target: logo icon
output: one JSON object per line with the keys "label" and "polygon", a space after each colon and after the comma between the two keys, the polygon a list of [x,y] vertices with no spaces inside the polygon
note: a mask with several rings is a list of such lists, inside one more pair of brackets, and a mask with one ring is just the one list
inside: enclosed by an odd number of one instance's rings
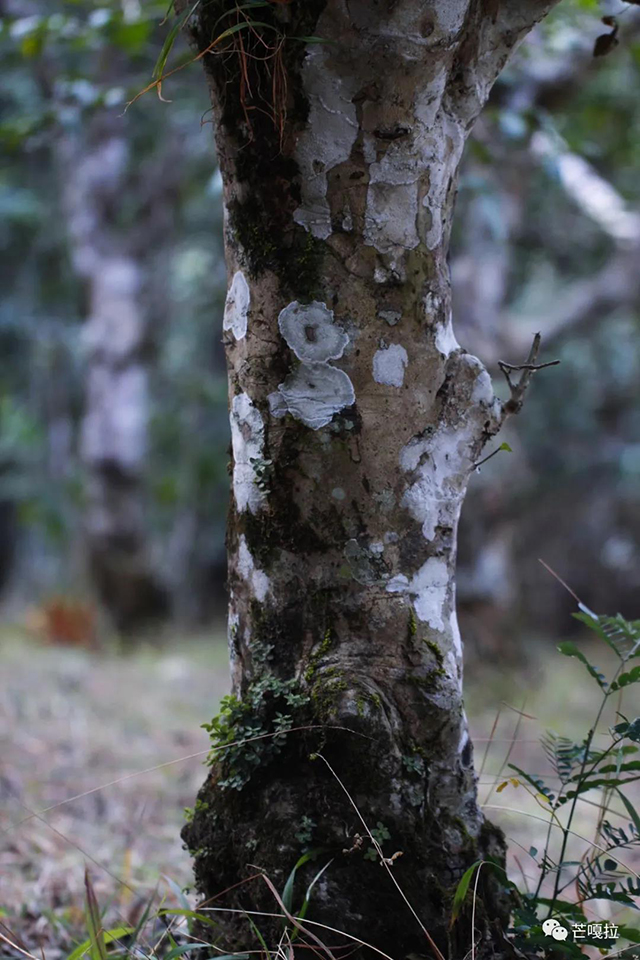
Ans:
{"label": "logo icon", "polygon": [[565,941],[568,937],[568,930],[555,919],[549,918],[542,923],[542,929],[546,936],[550,936],[557,941]]}

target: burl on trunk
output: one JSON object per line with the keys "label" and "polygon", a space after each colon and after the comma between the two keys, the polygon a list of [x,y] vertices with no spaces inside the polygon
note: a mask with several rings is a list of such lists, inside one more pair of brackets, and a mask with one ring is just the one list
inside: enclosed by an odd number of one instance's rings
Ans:
{"label": "burl on trunk", "polygon": [[[245,10],[226,0],[201,5],[190,22],[210,83],[224,190],[229,288],[223,324],[228,360],[233,462],[233,496],[228,529],[230,609],[229,632],[233,694],[211,731],[218,744],[309,726],[219,751],[184,837],[195,858],[198,890],[208,899],[257,872],[266,873],[279,891],[305,848],[321,851],[299,871],[292,907],[299,909],[308,881],[331,860],[312,892],[309,919],[331,925],[394,956],[434,955],[434,949],[388,875],[353,803],[380,844],[397,881],[443,955],[459,960],[470,943],[470,918],[450,926],[451,894],[465,869],[479,858],[505,856],[502,835],[485,822],[477,804],[472,748],[461,698],[462,651],[455,610],[456,527],[469,476],[487,440],[497,432],[504,414],[482,363],[459,347],[452,332],[447,254],[459,162],[468,132],[509,52],[553,3],[532,0],[484,3],[474,0],[296,0]],[[480,884],[476,919],[481,956],[502,955],[500,927],[509,911],[499,882],[488,874]],[[276,912],[280,909],[265,881],[239,886],[214,905]],[[257,944],[246,916],[216,913],[228,947],[249,949]],[[256,919],[268,942],[281,935],[282,920]],[[310,927],[329,944],[354,947],[353,940]]]}

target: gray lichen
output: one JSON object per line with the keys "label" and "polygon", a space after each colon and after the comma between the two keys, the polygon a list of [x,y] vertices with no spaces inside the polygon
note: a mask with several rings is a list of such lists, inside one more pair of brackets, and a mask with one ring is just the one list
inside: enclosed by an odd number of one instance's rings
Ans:
{"label": "gray lichen", "polygon": [[289,346],[300,360],[307,362],[324,362],[341,357],[350,337],[335,323],[333,311],[329,310],[324,303],[313,301],[309,304],[304,304],[294,301],[288,305],[280,312],[278,322],[280,331]]}
{"label": "gray lichen", "polygon": [[288,412],[308,426],[316,430],[329,423],[337,412],[355,403],[355,392],[350,379],[344,371],[321,362],[302,363],[290,373],[278,389],[286,405]]}
{"label": "gray lichen", "polygon": [[254,461],[262,458],[264,451],[264,425],[260,413],[246,392],[234,397],[231,405],[230,420],[234,467],[233,472],[233,488],[237,509],[241,512],[247,508],[255,514],[263,505],[265,498],[264,491],[260,489],[254,469]]}
{"label": "gray lichen", "polygon": [[236,340],[240,340],[246,336],[248,323],[248,313],[250,305],[250,289],[242,272],[237,270],[229,287],[226,300],[223,321],[223,330],[232,332]]}
{"label": "gray lichen", "polygon": [[405,369],[408,362],[408,355],[406,349],[399,344],[393,344],[377,351],[373,359],[373,377],[380,384],[393,386],[398,388],[403,386]]}

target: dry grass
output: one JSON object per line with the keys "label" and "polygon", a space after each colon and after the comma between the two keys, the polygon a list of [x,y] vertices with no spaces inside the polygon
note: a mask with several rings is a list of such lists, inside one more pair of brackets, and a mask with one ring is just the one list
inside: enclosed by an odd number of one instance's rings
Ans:
{"label": "dry grass", "polygon": [[[164,874],[180,886],[191,883],[190,861],[179,839],[184,807],[191,804],[203,778],[202,757],[170,763],[207,749],[208,738],[199,725],[210,718],[227,686],[226,652],[220,630],[217,639],[183,641],[163,648],[137,650],[128,656],[40,646],[8,629],[0,638],[0,831],[0,918],[28,944],[44,946],[49,960],[69,954],[77,938],[84,938],[84,866],[88,863],[101,905],[111,901],[110,914],[115,919],[129,915],[159,884],[170,899],[174,896],[161,878]],[[506,777],[505,759],[533,773],[549,775],[537,738],[546,727],[574,736],[584,736],[595,713],[596,697],[581,664],[561,657],[547,644],[538,644],[525,669],[506,673],[476,665],[466,681],[468,710],[476,745],[476,765],[481,771],[480,797],[490,818],[503,826],[510,840],[510,872],[520,885],[535,885],[536,864],[528,852],[531,845],[543,849],[548,813],[519,786],[496,793],[494,786]],[[578,808],[572,854],[578,857],[595,837],[599,797],[590,795]],[[594,920],[609,919],[605,904],[605,908]],[[23,818],[51,806],[38,818]],[[640,873],[640,862],[628,865]],[[89,793],[65,804],[71,796]],[[611,717],[603,718],[603,733]]]}
{"label": "dry grass", "polygon": [[193,642],[168,649],[144,649],[127,656],[91,654],[81,650],[40,646],[7,630],[0,640],[0,889],[0,918],[31,944],[44,940],[50,958],[71,944],[62,927],[52,929],[52,914],[73,932],[83,929],[84,865],[89,865],[101,903],[114,896],[116,910],[129,910],[138,895],[149,895],[165,873],[181,886],[190,882],[190,862],[179,838],[184,806],[191,806],[203,777],[202,756],[124,780],[25,821],[26,816],[118,778],[207,749],[208,737],[199,725],[212,717],[227,686],[226,652],[220,637],[214,644]]}

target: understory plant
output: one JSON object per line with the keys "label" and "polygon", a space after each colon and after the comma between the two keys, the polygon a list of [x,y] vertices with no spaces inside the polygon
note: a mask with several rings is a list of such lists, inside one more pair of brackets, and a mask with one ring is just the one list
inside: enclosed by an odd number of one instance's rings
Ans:
{"label": "understory plant", "polygon": [[[509,787],[525,787],[549,817],[543,848],[531,847],[528,852],[539,868],[535,889],[519,890],[514,882],[507,880],[514,897],[511,933],[515,945],[524,955],[551,958],[592,956],[594,947],[603,955],[632,957],[640,952],[640,935],[640,924],[618,920],[631,917],[640,907],[640,877],[631,865],[640,862],[640,814],[629,787],[640,779],[640,717],[628,714],[622,697],[640,681],[640,664],[632,665],[640,656],[640,621],[630,621],[620,616],[598,616],[581,604],[579,612],[573,615],[616,657],[612,675],[607,678],[575,641],[565,641],[557,646],[562,655],[580,660],[599,693],[593,724],[579,741],[549,731],[540,741],[553,775],[554,785],[512,763],[508,765],[513,774],[498,785],[498,793]],[[575,824],[578,805],[593,791],[598,791],[596,835],[580,859],[568,859],[569,839],[576,837]],[[492,863],[474,863],[458,884],[454,904],[454,917],[469,894],[474,874],[479,869],[501,870]],[[609,729],[606,744],[600,747],[600,725],[606,710],[614,702],[615,721]],[[607,919],[597,923],[592,919],[594,905],[607,903]],[[552,931],[556,927],[564,928],[555,937]]]}

